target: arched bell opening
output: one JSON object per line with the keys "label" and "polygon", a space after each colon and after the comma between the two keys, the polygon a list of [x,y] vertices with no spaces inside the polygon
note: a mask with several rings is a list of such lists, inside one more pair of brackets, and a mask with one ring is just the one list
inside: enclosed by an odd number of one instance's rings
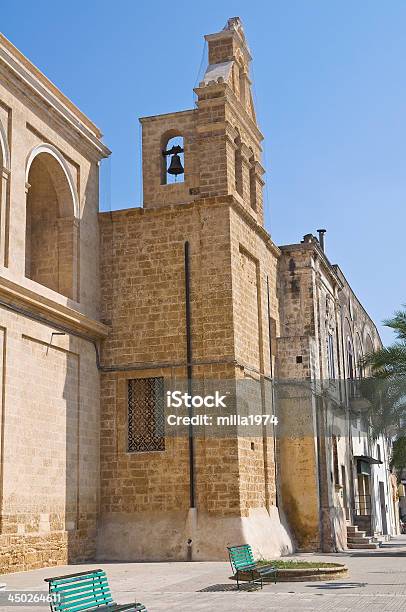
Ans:
{"label": "arched bell opening", "polygon": [[161,152],[162,156],[161,167],[161,184],[163,185],[175,183],[182,183],[185,181],[184,158],[184,137],[175,132],[169,132],[164,135],[161,141]]}
{"label": "arched bell opening", "polygon": [[71,299],[77,299],[78,241],[77,204],[76,194],[73,190],[72,179],[59,159],[60,153],[44,146],[31,155],[27,167],[26,235],[25,246],[25,273],[26,277]]}

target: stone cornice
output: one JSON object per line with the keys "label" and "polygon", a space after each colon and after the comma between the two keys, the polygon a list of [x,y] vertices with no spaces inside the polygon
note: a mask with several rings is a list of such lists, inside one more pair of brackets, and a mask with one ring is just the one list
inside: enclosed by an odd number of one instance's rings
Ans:
{"label": "stone cornice", "polygon": [[0,65],[3,73],[8,75],[15,84],[19,83],[22,91],[26,94],[28,88],[30,92],[30,101],[36,100],[45,112],[52,112],[60,121],[65,130],[73,131],[92,148],[99,158],[107,157],[111,152],[101,141],[102,133],[80,110],[19,51],[0,33]]}
{"label": "stone cornice", "polygon": [[51,326],[53,321],[57,324],[62,324],[74,332],[78,332],[94,340],[104,339],[109,334],[109,328],[105,325],[67,306],[54,301],[1,276],[0,277],[0,299],[6,302],[12,306],[17,306],[46,318]]}
{"label": "stone cornice", "polygon": [[139,117],[138,119],[141,124],[149,122],[157,121],[163,118],[169,119],[173,117],[175,119],[180,116],[188,115],[192,115],[198,112],[196,108],[194,109],[187,109],[180,111],[171,112],[165,113],[159,115],[147,116]]}

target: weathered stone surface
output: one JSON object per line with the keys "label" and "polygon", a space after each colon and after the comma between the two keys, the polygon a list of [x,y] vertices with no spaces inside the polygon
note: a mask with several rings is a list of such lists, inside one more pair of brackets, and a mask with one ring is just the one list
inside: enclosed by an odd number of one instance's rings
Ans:
{"label": "weathered stone surface", "polygon": [[[0,298],[2,302],[0,318],[0,557],[1,572],[11,572],[87,558],[94,556],[99,484],[99,384],[94,345],[70,332],[86,334],[96,340],[107,331],[96,320],[99,315],[99,275],[97,219],[98,209],[98,160],[109,152],[101,143],[98,129],[1,35],[0,46],[6,60],[1,59],[0,105]],[[4,301],[12,306],[4,309]]]}

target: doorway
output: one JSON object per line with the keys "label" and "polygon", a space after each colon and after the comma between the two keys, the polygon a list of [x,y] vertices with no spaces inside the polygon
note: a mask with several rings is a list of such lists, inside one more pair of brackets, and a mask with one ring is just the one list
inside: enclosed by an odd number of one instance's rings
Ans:
{"label": "doorway", "polygon": [[382,527],[382,531],[383,535],[387,535],[388,533],[387,520],[387,509],[385,501],[385,495],[384,482],[380,481],[379,484],[379,493],[381,513]]}
{"label": "doorway", "polygon": [[342,465],[341,468],[341,473],[343,492],[343,504],[346,520],[348,521],[350,518],[348,503],[347,485],[346,474],[346,469],[344,465]]}

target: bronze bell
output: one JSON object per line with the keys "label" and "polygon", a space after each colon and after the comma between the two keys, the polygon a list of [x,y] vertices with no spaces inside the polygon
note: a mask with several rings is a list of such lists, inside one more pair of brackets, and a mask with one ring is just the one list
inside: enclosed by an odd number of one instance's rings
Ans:
{"label": "bronze bell", "polygon": [[182,166],[180,157],[178,154],[174,154],[171,159],[170,164],[167,170],[168,174],[176,175],[183,174],[184,170]]}
{"label": "bronze bell", "polygon": [[177,145],[168,150],[162,152],[163,156],[173,155],[172,156],[169,166],[167,170],[168,174],[171,174],[176,176],[184,173],[184,168],[183,168],[179,154],[180,153],[184,152],[184,149],[178,145]]}

